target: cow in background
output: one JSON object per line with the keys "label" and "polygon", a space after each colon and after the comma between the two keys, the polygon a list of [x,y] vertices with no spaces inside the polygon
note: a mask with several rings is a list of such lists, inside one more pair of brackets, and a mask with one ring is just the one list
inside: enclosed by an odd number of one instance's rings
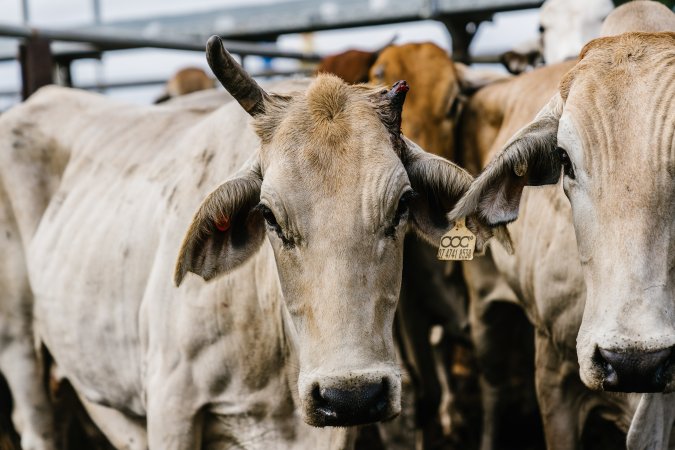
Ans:
{"label": "cow in background", "polygon": [[603,21],[614,8],[613,0],[546,0],[540,9],[540,17],[539,38],[535,41],[523,43],[511,51],[504,53],[500,59],[509,72],[516,74],[521,73],[543,64],[553,64],[577,57],[579,52],[586,42],[600,35],[600,31]]}
{"label": "cow in background", "polygon": [[154,103],[161,103],[173,98],[203,90],[212,89],[216,87],[215,80],[208,75],[202,68],[188,67],[180,70],[173,75],[167,82],[164,89],[164,93],[160,97],[156,99]]}
{"label": "cow in background", "polygon": [[397,37],[395,35],[388,43],[373,51],[367,51],[355,49],[351,49],[340,53],[323,58],[315,70],[315,74],[326,73],[334,74],[350,84],[365,83],[369,81],[369,73],[372,66],[384,49],[393,44]]}

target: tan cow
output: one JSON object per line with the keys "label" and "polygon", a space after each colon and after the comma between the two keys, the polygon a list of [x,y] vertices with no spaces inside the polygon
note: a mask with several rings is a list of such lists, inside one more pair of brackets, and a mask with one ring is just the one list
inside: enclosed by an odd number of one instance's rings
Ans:
{"label": "tan cow", "polygon": [[[512,290],[524,301],[529,317],[537,327],[537,387],[550,448],[575,448],[582,433],[585,419],[593,409],[626,427],[636,403],[627,397],[615,397],[615,409],[597,404],[598,396],[578,387],[572,350],[576,347],[581,377],[585,385],[595,390],[641,392],[669,392],[673,390],[672,348],[675,343],[673,301],[675,282],[669,270],[673,263],[671,248],[675,204],[671,192],[675,162],[671,137],[675,118],[670,107],[675,90],[675,33],[629,33],[614,37],[597,39],[586,46],[577,65],[566,75],[536,119],[516,133],[475,182],[452,216],[476,212],[490,224],[504,224],[520,218],[509,227],[517,254],[514,258],[496,245],[493,252],[494,262]],[[666,448],[672,424],[672,398],[662,395],[644,395],[629,433],[629,448]],[[524,186],[556,184],[562,178],[562,186],[523,190]],[[644,428],[645,416],[656,420]]]}
{"label": "tan cow", "polygon": [[[314,428],[309,426],[349,426],[389,419],[400,412],[400,380],[391,331],[400,285],[404,235],[409,228],[435,243],[450,225],[445,216],[472,181],[467,173],[442,158],[428,154],[400,134],[400,114],[408,85],[398,82],[390,91],[349,85],[332,76],[320,76],[303,91],[283,95],[267,94],[238,66],[214,36],[207,46],[208,63],[236,100],[211,113],[121,104],[93,94],[47,87],[0,118],[0,172],[8,201],[1,204],[12,220],[18,258],[7,268],[30,283],[36,311],[36,332],[97,423],[117,447],[176,449],[223,446],[254,448],[350,448],[353,436],[350,428]],[[469,222],[481,248],[488,235],[472,218]]]}
{"label": "tan cow", "polygon": [[664,5],[656,1],[646,0],[634,0],[620,6],[609,15],[602,25],[600,36],[611,36],[621,34],[627,32],[636,32],[648,30],[652,32],[665,32],[675,30],[675,15]]}
{"label": "tan cow", "polygon": [[173,98],[204,90],[213,89],[215,86],[215,80],[208,76],[205,71],[200,68],[189,67],[181,69],[177,72],[168,80],[164,89],[164,92],[154,103],[161,103]]}

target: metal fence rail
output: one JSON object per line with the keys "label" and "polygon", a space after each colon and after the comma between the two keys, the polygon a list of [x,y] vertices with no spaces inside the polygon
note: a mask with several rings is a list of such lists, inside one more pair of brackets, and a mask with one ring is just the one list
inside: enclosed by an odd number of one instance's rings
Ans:
{"label": "metal fence rail", "polygon": [[430,19],[437,20],[445,25],[452,37],[453,59],[470,63],[469,46],[479,22],[491,19],[496,12],[541,6],[542,0],[281,0],[273,4],[246,6],[147,19],[98,23],[94,26],[75,29],[34,28],[26,25],[0,24],[0,37],[21,39],[18,56],[12,47],[0,44],[0,62],[19,58],[22,75],[22,95],[24,99],[40,87],[53,81],[53,71],[56,66],[66,84],[71,85],[70,64],[75,59],[100,57],[102,51],[145,48],[197,51],[202,52],[207,37],[214,33],[226,38],[225,46],[233,53],[242,56],[255,55],[272,58],[289,58],[304,61],[320,61],[321,55],[311,52],[281,50],[273,44],[250,41],[274,41],[281,34],[396,23]]}
{"label": "metal fence rail", "polygon": [[[170,38],[152,38],[128,31],[123,34],[116,32],[101,32],[36,28],[20,25],[0,24],[0,36],[20,38],[40,38],[52,41],[83,43],[91,44],[101,50],[115,50],[137,48],[149,48],[196,51],[205,51],[205,41],[201,39],[189,38],[174,39]],[[315,53],[287,51],[278,49],[275,44],[263,44],[225,40],[224,45],[230,52],[241,56],[254,55],[266,57],[281,57],[309,61],[319,61],[322,56]]]}

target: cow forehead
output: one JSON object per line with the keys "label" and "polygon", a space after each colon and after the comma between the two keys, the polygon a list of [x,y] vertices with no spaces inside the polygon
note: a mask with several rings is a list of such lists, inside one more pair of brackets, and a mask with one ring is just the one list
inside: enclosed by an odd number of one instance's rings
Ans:
{"label": "cow forehead", "polygon": [[363,86],[351,86],[334,76],[322,75],[303,93],[297,94],[286,102],[283,108],[257,120],[271,122],[272,133],[263,140],[261,151],[261,162],[264,173],[271,169],[293,177],[299,184],[312,185],[318,190],[323,186],[334,189],[344,184],[358,184],[365,171],[376,172],[391,172],[396,166],[401,166],[400,155],[402,142],[396,123],[387,121],[393,113],[388,108],[388,102],[382,94],[382,90]]}
{"label": "cow forehead", "polygon": [[[671,99],[675,97],[675,40],[672,33],[658,33],[665,36],[658,36],[641,33],[630,33],[634,36],[601,39],[584,52],[582,61],[566,75],[561,83],[560,91],[565,101],[565,105],[562,123],[568,120],[573,122],[586,153],[592,152],[594,156],[585,158],[591,166],[595,161],[597,171],[617,168],[611,163],[626,160],[636,167],[642,162],[650,165],[641,169],[660,170],[672,168],[672,130],[675,119],[675,111],[671,106]],[[558,134],[564,139],[565,134]]]}

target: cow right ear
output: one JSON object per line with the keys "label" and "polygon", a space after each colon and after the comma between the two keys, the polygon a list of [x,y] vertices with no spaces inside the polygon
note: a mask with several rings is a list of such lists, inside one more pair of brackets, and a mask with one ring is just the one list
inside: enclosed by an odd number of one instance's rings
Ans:
{"label": "cow right ear", "polygon": [[534,120],[514,135],[504,148],[472,183],[468,190],[449,215],[450,220],[473,215],[483,222],[490,226],[504,225],[513,221],[517,218],[522,191],[525,186],[556,184],[560,178],[562,167],[560,156],[556,151],[558,123],[563,109],[563,100],[557,93],[540,112]]}
{"label": "cow right ear", "polygon": [[175,268],[174,279],[176,286],[180,285],[187,272],[195,273],[205,280],[209,280],[221,274],[229,272],[242,264],[258,250],[265,236],[264,220],[261,213],[254,208],[259,203],[262,178],[257,159],[235,177],[222,184],[207,196],[200,206],[183,241]]}

